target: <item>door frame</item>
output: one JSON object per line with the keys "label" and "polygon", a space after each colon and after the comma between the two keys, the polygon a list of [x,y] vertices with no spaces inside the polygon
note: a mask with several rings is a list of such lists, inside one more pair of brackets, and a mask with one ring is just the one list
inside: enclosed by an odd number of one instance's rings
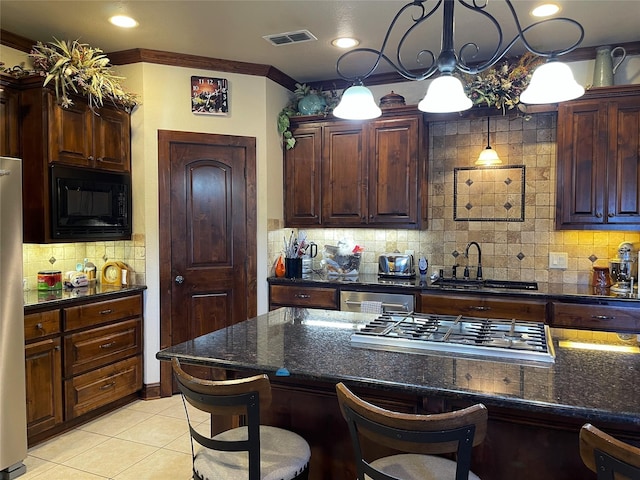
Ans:
{"label": "door frame", "polygon": [[[171,242],[171,204],[170,145],[176,143],[187,143],[244,148],[246,152],[245,176],[246,210],[245,226],[247,234],[245,247],[246,253],[245,271],[247,282],[247,315],[249,319],[257,315],[257,226],[256,209],[257,205],[256,192],[256,137],[248,137],[166,130],[158,130],[158,185],[159,231],[160,335],[160,350],[171,346],[172,321],[171,316],[172,307],[171,292],[172,287]],[[166,362],[160,362],[160,396],[172,396],[172,372],[170,364]]]}

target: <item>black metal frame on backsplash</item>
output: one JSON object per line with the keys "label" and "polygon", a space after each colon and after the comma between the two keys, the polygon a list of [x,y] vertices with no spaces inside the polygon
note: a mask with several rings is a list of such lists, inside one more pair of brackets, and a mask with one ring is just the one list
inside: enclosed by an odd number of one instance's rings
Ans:
{"label": "black metal frame on backsplash", "polygon": [[[525,165],[509,165],[507,166],[471,167],[460,167],[454,168],[454,194],[453,217],[454,221],[485,221],[524,222],[525,218]],[[504,184],[506,198],[501,206],[504,210],[506,216],[502,217],[495,215],[500,206],[495,201],[492,205],[482,203],[492,196],[496,201],[498,196],[502,194],[495,186]],[[482,191],[473,192],[469,189],[486,186],[491,185],[493,191]],[[493,216],[482,216],[482,210],[491,209]],[[457,208],[462,204],[461,208],[466,210],[467,215],[460,215]],[[474,208],[480,211],[480,216],[471,216],[471,212]],[[499,176],[499,171],[505,171],[505,177]],[[468,172],[464,178],[459,178],[463,172]],[[476,204],[470,199],[473,194]],[[463,193],[461,189],[467,189],[467,193]],[[476,177],[476,181],[471,177]]]}

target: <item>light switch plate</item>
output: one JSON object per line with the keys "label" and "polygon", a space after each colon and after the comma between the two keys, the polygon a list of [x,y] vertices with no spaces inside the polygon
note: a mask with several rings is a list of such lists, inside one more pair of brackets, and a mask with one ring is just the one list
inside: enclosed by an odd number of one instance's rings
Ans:
{"label": "light switch plate", "polygon": [[568,266],[568,253],[564,252],[549,252],[549,269],[566,269]]}

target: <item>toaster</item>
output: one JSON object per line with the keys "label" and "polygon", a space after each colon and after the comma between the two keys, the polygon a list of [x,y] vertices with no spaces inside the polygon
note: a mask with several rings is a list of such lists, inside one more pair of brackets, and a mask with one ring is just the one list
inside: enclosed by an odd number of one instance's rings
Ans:
{"label": "toaster", "polygon": [[413,255],[409,254],[391,253],[387,253],[379,256],[378,267],[378,273],[380,277],[407,278],[415,278],[415,271]]}

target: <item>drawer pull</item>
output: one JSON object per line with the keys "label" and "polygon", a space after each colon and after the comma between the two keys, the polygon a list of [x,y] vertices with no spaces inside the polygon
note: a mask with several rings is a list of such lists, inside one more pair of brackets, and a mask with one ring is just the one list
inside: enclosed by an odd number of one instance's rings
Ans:
{"label": "drawer pull", "polygon": [[594,315],[590,318],[598,320],[614,320],[615,318],[615,316],[596,315]]}
{"label": "drawer pull", "polygon": [[480,311],[487,311],[491,309],[491,307],[485,306],[471,306],[470,305],[469,310]]}
{"label": "drawer pull", "polygon": [[37,323],[35,326],[36,329],[39,330],[43,331],[44,330],[43,328],[43,324],[41,323]]}
{"label": "drawer pull", "polygon": [[116,345],[116,342],[114,341],[100,345],[101,350],[102,349],[105,349],[110,348]]}
{"label": "drawer pull", "polygon": [[305,294],[299,293],[301,294],[295,294],[294,297],[300,299],[306,299],[310,298],[310,296],[309,294]]}
{"label": "drawer pull", "polygon": [[99,389],[102,390],[106,390],[115,386],[116,384],[116,382],[112,382],[107,384],[106,384],[100,387]]}
{"label": "drawer pull", "polygon": [[111,313],[114,311],[111,309],[105,309],[107,310],[103,310],[99,312],[101,316],[102,315],[106,315]]}

